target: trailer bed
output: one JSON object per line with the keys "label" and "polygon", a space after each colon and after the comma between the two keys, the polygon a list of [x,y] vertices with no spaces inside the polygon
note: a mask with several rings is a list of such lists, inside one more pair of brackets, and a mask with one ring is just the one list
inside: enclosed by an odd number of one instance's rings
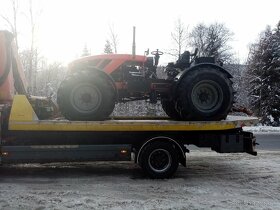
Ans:
{"label": "trailer bed", "polygon": [[57,120],[39,120],[34,112],[32,107],[25,96],[20,95],[15,97],[13,103],[10,115],[8,129],[11,131],[83,131],[214,131],[235,129],[256,124],[258,122],[258,118],[254,117],[232,116],[228,116],[226,120],[218,121],[176,121],[161,117],[147,118],[149,117],[116,117],[103,121],[79,121]]}
{"label": "trailer bed", "polygon": [[254,117],[228,116],[226,120],[218,121],[180,121],[156,119],[144,120],[140,118],[132,120],[128,118],[128,119],[117,120],[117,119],[112,120],[98,121],[79,121],[57,120],[34,120],[29,122],[19,121],[9,121],[9,130],[15,130],[42,131],[210,131],[227,130],[231,129],[240,128],[244,126],[250,126],[256,124],[258,121],[258,119]]}

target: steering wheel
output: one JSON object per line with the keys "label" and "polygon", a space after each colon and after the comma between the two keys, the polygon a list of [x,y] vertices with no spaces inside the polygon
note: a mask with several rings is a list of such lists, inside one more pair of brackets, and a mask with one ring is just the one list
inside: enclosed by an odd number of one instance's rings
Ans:
{"label": "steering wheel", "polygon": [[157,66],[159,61],[160,55],[163,55],[163,52],[162,52],[157,49],[156,51],[152,51],[151,54],[154,55],[154,59],[155,61],[154,65]]}
{"label": "steering wheel", "polygon": [[158,48],[156,51],[152,51],[151,54],[154,55],[163,55],[163,52],[158,50]]}
{"label": "steering wheel", "polygon": [[191,54],[191,56],[196,57],[198,52],[198,48],[195,48],[195,50],[193,54]]}
{"label": "steering wheel", "polygon": [[191,54],[192,58],[191,57],[190,63],[191,63],[196,59],[198,51],[198,48],[195,48],[195,50],[193,54]]}

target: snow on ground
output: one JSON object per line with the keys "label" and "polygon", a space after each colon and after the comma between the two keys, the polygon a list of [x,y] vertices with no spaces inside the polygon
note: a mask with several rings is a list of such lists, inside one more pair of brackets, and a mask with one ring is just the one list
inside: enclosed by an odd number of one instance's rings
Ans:
{"label": "snow on ground", "polygon": [[265,133],[269,132],[272,133],[270,132],[275,133],[280,133],[280,127],[264,126],[246,126],[242,128],[244,129],[242,130],[247,131],[259,133]]}
{"label": "snow on ground", "polygon": [[13,166],[3,166],[0,170],[0,209],[34,209],[38,210],[47,209],[280,209],[280,152],[261,151],[257,157],[246,154],[219,154],[205,149],[187,154],[187,168],[180,166],[174,178],[167,180],[152,180],[145,177],[140,168],[131,162],[104,162],[63,164],[63,163],[39,165],[35,164]]}

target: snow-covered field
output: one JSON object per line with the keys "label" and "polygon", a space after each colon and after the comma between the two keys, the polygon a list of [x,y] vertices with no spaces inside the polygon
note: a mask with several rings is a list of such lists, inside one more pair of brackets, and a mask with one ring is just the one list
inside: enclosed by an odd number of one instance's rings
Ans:
{"label": "snow-covered field", "polygon": [[187,155],[187,168],[179,167],[175,177],[168,180],[151,180],[144,177],[140,168],[130,162],[109,162],[58,164],[37,165],[37,164],[13,166],[3,166],[0,170],[0,209],[87,209],[274,209],[280,209],[280,152],[261,151],[257,157],[246,154],[219,154],[206,150],[194,151]]}

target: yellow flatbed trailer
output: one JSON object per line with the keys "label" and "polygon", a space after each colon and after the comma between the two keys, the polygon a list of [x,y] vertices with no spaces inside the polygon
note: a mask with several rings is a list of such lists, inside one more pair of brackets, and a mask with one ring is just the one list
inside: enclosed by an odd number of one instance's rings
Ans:
{"label": "yellow flatbed trailer", "polygon": [[90,121],[83,122],[79,121],[55,120],[39,120],[36,115],[26,97],[22,95],[14,96],[13,104],[10,109],[2,107],[1,118],[0,163],[4,164],[15,163],[36,163],[78,161],[90,161],[103,160],[129,161],[134,157],[135,162],[139,164],[148,175],[153,178],[166,178],[172,176],[177,169],[179,163],[186,166],[186,154],[188,145],[195,145],[199,147],[209,147],[216,152],[227,153],[246,152],[253,155],[257,154],[255,150],[256,140],[252,133],[242,131],[242,127],[256,124],[259,119],[252,117],[230,116],[225,120],[221,121],[174,121],[167,118],[115,118],[102,121]]}

